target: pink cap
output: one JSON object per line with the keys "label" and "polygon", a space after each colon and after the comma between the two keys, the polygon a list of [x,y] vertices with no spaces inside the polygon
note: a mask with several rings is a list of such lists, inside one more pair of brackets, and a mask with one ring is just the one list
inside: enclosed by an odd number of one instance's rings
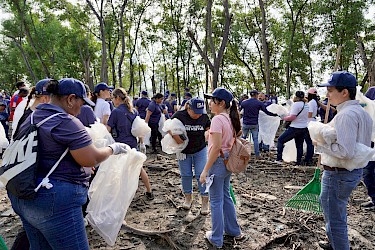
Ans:
{"label": "pink cap", "polygon": [[309,88],[307,92],[310,94],[317,94],[317,92],[316,88],[310,88],[310,90]]}

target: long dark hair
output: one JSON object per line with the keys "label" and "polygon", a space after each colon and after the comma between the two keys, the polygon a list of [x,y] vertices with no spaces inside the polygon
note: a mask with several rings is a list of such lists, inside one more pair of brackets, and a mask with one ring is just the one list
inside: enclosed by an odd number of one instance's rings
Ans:
{"label": "long dark hair", "polygon": [[[236,137],[241,130],[241,128],[240,115],[238,111],[237,104],[236,100],[233,99],[232,101],[232,105],[230,102],[225,102],[226,108],[227,109],[231,108],[230,109],[229,117],[230,117],[232,125],[235,131]],[[213,98],[213,100],[216,104],[216,101],[220,102],[223,101],[222,99],[218,98]]]}
{"label": "long dark hair", "polygon": [[308,93],[308,98],[307,96],[308,101],[315,100],[317,103],[318,101],[318,99],[317,94],[314,94]]}
{"label": "long dark hair", "polygon": [[24,111],[25,111],[27,110],[31,100],[33,96],[34,94],[35,96],[36,91],[36,87],[34,87],[36,86],[32,87],[28,97],[26,105]]}

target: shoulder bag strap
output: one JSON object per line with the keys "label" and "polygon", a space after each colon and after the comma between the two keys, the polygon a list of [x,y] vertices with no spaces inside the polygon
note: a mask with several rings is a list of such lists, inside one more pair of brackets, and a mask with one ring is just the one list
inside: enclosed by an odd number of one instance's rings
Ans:
{"label": "shoulder bag strap", "polygon": [[303,110],[305,106],[305,105],[304,101],[303,104],[302,108],[298,113],[296,116],[297,117]]}
{"label": "shoulder bag strap", "polygon": [[[63,153],[58,160],[53,166],[48,173],[45,178],[44,177],[42,181],[34,190],[36,193],[42,186],[47,188],[48,189],[52,188],[54,186],[50,183],[49,182],[49,177],[57,167],[63,158],[65,157],[69,150],[69,148],[67,148]],[[56,113],[44,119],[40,122],[35,125],[38,127],[38,128],[47,121],[54,117],[64,113]],[[33,117],[34,111],[31,115],[31,122],[33,125]]]}
{"label": "shoulder bag strap", "polygon": [[[224,115],[222,113],[218,114],[221,115],[225,117],[229,122],[232,128],[233,132],[233,137],[234,139],[232,144],[231,146],[232,148],[235,141],[235,137],[236,139],[235,134],[235,132],[230,119],[229,119]],[[223,152],[221,148],[220,151],[220,155],[224,160],[224,164],[226,165],[228,161],[228,159],[225,159],[224,153]]]}

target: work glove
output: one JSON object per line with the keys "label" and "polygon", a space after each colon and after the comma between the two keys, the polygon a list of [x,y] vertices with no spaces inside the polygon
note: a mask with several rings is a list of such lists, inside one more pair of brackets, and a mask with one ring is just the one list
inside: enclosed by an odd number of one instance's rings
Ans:
{"label": "work glove", "polygon": [[114,143],[108,146],[109,147],[111,148],[113,152],[112,154],[115,155],[125,153],[127,153],[127,145],[123,143],[121,143],[115,142],[117,143]]}
{"label": "work glove", "polygon": [[139,148],[141,153],[147,154],[146,153],[146,147],[144,143],[141,143]]}

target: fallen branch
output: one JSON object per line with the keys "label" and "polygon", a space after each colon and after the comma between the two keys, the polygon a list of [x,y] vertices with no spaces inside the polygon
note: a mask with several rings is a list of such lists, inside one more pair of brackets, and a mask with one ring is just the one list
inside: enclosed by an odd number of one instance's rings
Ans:
{"label": "fallen branch", "polygon": [[297,230],[290,231],[280,235],[276,237],[275,237],[262,246],[261,246],[258,248],[256,248],[260,250],[267,249],[271,246],[269,245],[271,245],[278,241],[283,241],[292,235],[296,234],[301,229],[295,229]]}
{"label": "fallen branch", "polygon": [[145,236],[157,236],[162,238],[168,242],[168,243],[173,249],[180,250],[180,249],[173,241],[168,234],[169,233],[175,231],[176,231],[176,229],[172,229],[159,231],[153,231],[141,229],[138,229],[130,226],[124,221],[122,224],[122,226],[127,232],[138,235]]}
{"label": "fallen branch", "polygon": [[154,231],[142,229],[138,229],[128,225],[125,220],[122,224],[122,228],[129,232],[130,233],[145,236],[160,236],[163,234],[165,234],[171,232],[176,231],[176,229],[174,229]]}
{"label": "fallen branch", "polygon": [[166,195],[165,194],[165,198],[173,204],[173,205],[176,209],[180,209],[180,206],[177,205],[170,196]]}

